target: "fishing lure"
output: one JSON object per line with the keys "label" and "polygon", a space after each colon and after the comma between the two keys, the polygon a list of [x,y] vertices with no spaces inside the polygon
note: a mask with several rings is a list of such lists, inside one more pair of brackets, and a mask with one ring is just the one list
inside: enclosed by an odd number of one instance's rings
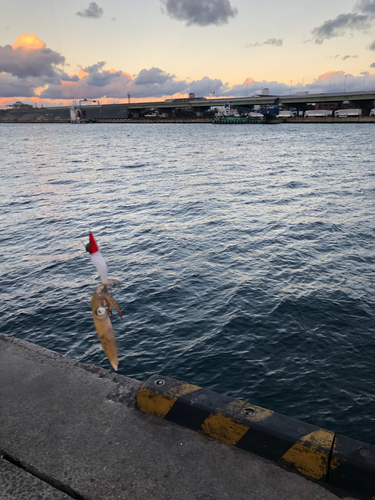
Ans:
{"label": "fishing lure", "polygon": [[121,319],[122,317],[121,309],[118,304],[109,291],[112,286],[120,283],[116,280],[108,280],[108,272],[106,263],[100,252],[97,244],[92,233],[89,233],[90,242],[85,246],[87,251],[90,253],[91,259],[97,270],[101,278],[102,282],[96,287],[91,300],[92,315],[97,333],[105,353],[113,368],[117,371],[118,367],[118,354],[116,340],[110,318],[114,306]]}
{"label": "fishing lure", "polygon": [[89,236],[89,243],[85,247],[90,254],[91,259],[98,272],[98,273],[101,278],[102,283],[107,283],[108,277],[108,272],[106,263],[103,257],[100,252],[97,244],[92,233],[90,231]]}

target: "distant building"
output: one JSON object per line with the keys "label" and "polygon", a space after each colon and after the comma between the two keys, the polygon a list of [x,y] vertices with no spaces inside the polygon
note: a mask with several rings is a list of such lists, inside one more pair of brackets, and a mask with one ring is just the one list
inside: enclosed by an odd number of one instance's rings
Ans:
{"label": "distant building", "polygon": [[10,105],[9,104],[9,108],[16,109],[28,109],[33,108],[33,106],[28,104],[23,103],[19,101],[16,101],[14,104]]}

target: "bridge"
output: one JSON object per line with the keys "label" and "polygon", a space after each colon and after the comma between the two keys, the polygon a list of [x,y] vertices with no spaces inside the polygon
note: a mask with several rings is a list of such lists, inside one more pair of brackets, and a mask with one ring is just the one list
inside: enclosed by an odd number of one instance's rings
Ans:
{"label": "bridge", "polygon": [[136,117],[140,117],[151,110],[157,110],[165,117],[169,117],[173,110],[183,109],[189,107],[199,116],[203,116],[203,113],[212,107],[223,106],[227,104],[238,106],[251,108],[254,106],[264,106],[272,104],[276,98],[279,98],[279,106],[285,109],[292,107],[302,111],[307,109],[309,104],[315,104],[318,108],[322,109],[329,104],[334,105],[339,109],[346,100],[354,107],[361,107],[367,115],[370,109],[374,108],[375,96],[375,90],[370,91],[330,93],[310,94],[303,92],[287,96],[269,95],[259,95],[247,97],[205,98],[187,99],[172,99],[162,102],[158,101],[154,101],[139,103],[129,103],[122,106],[127,106],[129,113]]}
{"label": "bridge", "polygon": [[[186,98],[168,99],[164,101],[155,101],[115,104],[103,104],[99,103],[81,106],[85,111],[85,121],[123,121],[130,118],[139,119],[156,110],[160,118],[171,118],[180,114],[187,113],[200,118],[212,108],[228,104],[248,108],[255,106],[266,106],[272,104],[278,96],[281,109],[294,108],[301,113],[313,105],[319,109],[335,109],[342,108],[345,101],[349,103],[349,107],[362,108],[364,116],[368,116],[371,109],[375,108],[375,89],[369,91],[312,94],[304,93],[299,93],[287,96],[267,95],[259,95],[247,97],[203,98]],[[70,120],[70,107],[66,106],[35,108],[23,106],[15,108],[0,109],[0,122],[55,121],[62,121],[66,122]]]}

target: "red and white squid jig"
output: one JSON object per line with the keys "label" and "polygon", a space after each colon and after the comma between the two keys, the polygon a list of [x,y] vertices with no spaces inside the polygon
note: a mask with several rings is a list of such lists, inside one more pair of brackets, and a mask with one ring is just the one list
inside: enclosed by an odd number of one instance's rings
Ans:
{"label": "red and white squid jig", "polygon": [[108,291],[112,286],[120,283],[116,280],[108,280],[108,272],[106,263],[100,252],[97,244],[92,233],[89,233],[90,242],[85,246],[87,251],[90,253],[91,259],[96,268],[101,279],[101,283],[96,287],[91,300],[92,315],[97,333],[103,348],[113,368],[117,371],[118,367],[118,354],[116,340],[110,319],[110,315],[113,307],[117,310],[118,314],[122,318],[121,310],[117,302]]}

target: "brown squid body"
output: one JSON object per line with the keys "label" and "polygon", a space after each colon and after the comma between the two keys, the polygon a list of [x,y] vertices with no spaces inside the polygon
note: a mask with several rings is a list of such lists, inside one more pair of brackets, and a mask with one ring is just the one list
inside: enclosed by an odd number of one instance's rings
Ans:
{"label": "brown squid body", "polygon": [[108,291],[108,284],[101,283],[96,288],[91,300],[91,305],[93,318],[96,330],[101,343],[107,357],[114,369],[117,371],[118,367],[118,357],[117,346],[113,328],[110,319],[109,315],[112,314],[112,307],[114,307],[122,319],[122,316],[120,308],[117,302]]}

